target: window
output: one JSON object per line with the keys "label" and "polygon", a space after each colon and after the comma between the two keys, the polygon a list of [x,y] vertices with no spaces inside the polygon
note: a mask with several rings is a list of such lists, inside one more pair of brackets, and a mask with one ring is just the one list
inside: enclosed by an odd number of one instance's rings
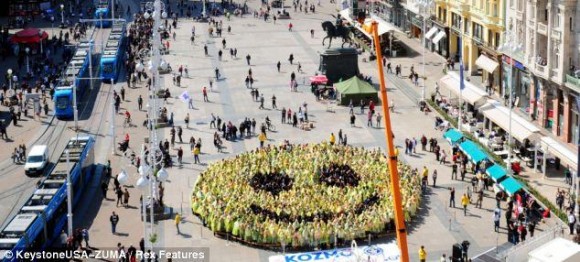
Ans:
{"label": "window", "polygon": [[554,28],[556,28],[560,27],[560,9],[557,9],[557,13],[554,17]]}
{"label": "window", "polygon": [[484,32],[483,26],[480,25],[476,23],[472,23],[473,25],[473,37],[481,41],[483,40],[483,30]]}
{"label": "window", "polygon": [[514,4],[516,0],[509,0],[510,2],[510,8],[514,9]]}
{"label": "window", "polygon": [[465,19],[464,29],[464,33],[468,35],[470,34],[470,21],[467,19]]}
{"label": "window", "polygon": [[495,2],[493,5],[493,15],[494,17],[498,17],[498,6]]}
{"label": "window", "polygon": [[569,17],[569,29],[571,33],[573,31],[572,27],[573,29],[572,17]]}

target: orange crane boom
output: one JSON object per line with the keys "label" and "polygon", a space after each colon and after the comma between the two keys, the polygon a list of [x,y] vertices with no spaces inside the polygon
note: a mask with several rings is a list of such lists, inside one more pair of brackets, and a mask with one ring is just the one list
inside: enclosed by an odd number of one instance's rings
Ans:
{"label": "orange crane boom", "polygon": [[372,33],[375,49],[379,76],[380,88],[380,94],[382,102],[382,109],[384,117],[386,144],[387,144],[388,160],[388,164],[390,175],[391,187],[391,191],[394,201],[396,234],[401,255],[400,261],[404,262],[408,262],[409,258],[407,242],[407,234],[402,206],[399,178],[397,164],[397,156],[394,149],[392,130],[386,88],[382,63],[382,56],[378,32],[378,22],[373,21],[371,25],[371,35]]}

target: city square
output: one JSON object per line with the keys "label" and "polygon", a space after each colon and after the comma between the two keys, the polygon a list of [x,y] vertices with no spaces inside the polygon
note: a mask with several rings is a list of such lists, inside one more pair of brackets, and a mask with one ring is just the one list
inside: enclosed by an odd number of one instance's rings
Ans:
{"label": "city square", "polygon": [[[396,17],[385,17],[381,1],[367,3],[286,1],[208,2],[205,9],[201,1],[118,1],[114,14],[94,19],[94,3],[57,2],[51,18],[30,21],[28,27],[41,29],[33,35],[44,46],[12,43],[21,55],[8,54],[0,69],[7,72],[2,103],[3,137],[2,164],[1,245],[8,244],[13,221],[54,178],[45,175],[75,162],[93,161],[90,169],[68,168],[70,176],[77,173],[88,179],[76,197],[68,223],[66,205],[61,205],[61,230],[46,248],[35,241],[24,245],[26,250],[59,248],[84,250],[94,255],[85,261],[98,261],[94,254],[108,250],[169,252],[186,251],[206,254],[203,258],[188,256],[173,261],[307,261],[325,255],[328,261],[398,261],[401,254],[388,159],[397,156],[408,261],[440,261],[444,255],[450,261],[461,261],[453,245],[469,242],[462,252],[473,261],[527,261],[529,252],[557,238],[573,243],[576,239],[570,217],[576,218],[577,151],[577,111],[572,76],[560,67],[559,76],[566,81],[565,109],[576,113],[562,113],[570,130],[556,135],[533,121],[550,117],[549,109],[533,118],[509,101],[517,101],[504,90],[508,80],[497,71],[518,69],[524,62],[510,52],[523,39],[494,28],[508,28],[505,20],[483,35],[500,55],[499,61],[480,56],[472,44],[463,44],[463,57],[454,58],[463,39],[452,39],[450,30],[434,30],[436,21],[456,21],[452,1],[405,1],[414,11],[427,9],[432,27],[402,25]],[[103,59],[91,62],[90,73],[74,75],[74,82],[85,78],[84,92],[75,94],[80,104],[69,105],[71,118],[57,118],[55,85],[67,77],[58,72],[75,53],[87,42],[89,53],[104,55],[110,43],[116,43],[115,29],[126,35],[126,51],[119,54],[118,80],[103,77]],[[25,174],[28,152],[35,145],[47,145],[50,164],[39,177]],[[342,44],[341,37],[334,38],[329,49],[327,21],[339,28],[348,24],[353,44]],[[372,96],[350,96],[337,86],[344,82],[373,87]],[[377,60],[367,19],[378,23],[384,60]],[[351,52],[340,47],[353,48],[356,60],[324,61],[335,52]],[[385,112],[389,114],[394,152],[389,152],[385,132]],[[330,67],[344,65],[339,71],[357,70],[356,75],[331,76]],[[335,87],[310,83],[326,74]],[[59,42],[60,30],[72,32],[67,45]],[[387,102],[380,95],[380,78],[385,79]],[[69,157],[83,140],[81,157]],[[60,193],[66,199],[66,170]],[[369,250],[381,250],[385,255],[371,257]],[[15,36],[22,28],[13,27],[6,34]],[[490,7],[489,16],[508,20],[506,15],[494,15]],[[336,250],[353,254],[340,259]],[[442,17],[443,6],[454,16]],[[579,46],[570,32],[565,38]],[[484,8],[474,1],[472,10]],[[154,27],[162,29],[150,37]],[[572,67],[573,62],[556,62]],[[4,253],[13,247],[1,246]],[[498,1],[507,7],[511,1]],[[420,22],[426,14],[416,16]]]}

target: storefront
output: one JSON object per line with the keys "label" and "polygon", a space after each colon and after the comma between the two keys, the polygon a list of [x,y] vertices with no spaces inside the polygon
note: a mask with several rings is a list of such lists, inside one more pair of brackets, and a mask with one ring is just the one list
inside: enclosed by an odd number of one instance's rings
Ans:
{"label": "storefront", "polygon": [[[507,102],[512,85],[513,87],[513,92],[514,106],[529,114],[530,109],[529,108],[530,101],[534,100],[535,93],[530,92],[530,85],[531,83],[528,70],[520,62],[505,55],[502,56],[503,66],[503,80],[498,95],[503,96],[504,100]],[[511,72],[512,81],[509,85],[509,72]]]}
{"label": "storefront", "polygon": [[410,30],[410,36],[413,38],[422,38],[423,21],[423,17],[408,10],[407,13],[409,19],[410,25],[409,32]]}
{"label": "storefront", "polygon": [[494,93],[498,94],[501,89],[500,87],[501,71],[499,65],[501,62],[501,57],[492,50],[490,50],[484,46],[478,45],[478,57],[475,63],[477,67],[481,69],[481,80],[484,87],[487,93],[490,94]]}
{"label": "storefront", "polygon": [[436,30],[429,42],[429,46],[430,50],[437,53],[441,56],[446,58],[449,57],[449,27],[437,20],[431,20],[432,28],[435,28]]}

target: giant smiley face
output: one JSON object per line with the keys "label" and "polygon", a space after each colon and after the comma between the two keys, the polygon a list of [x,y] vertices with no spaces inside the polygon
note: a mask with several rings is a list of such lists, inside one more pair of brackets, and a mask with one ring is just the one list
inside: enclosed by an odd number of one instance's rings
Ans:
{"label": "giant smiley face", "polygon": [[[192,201],[192,210],[215,232],[231,234],[252,244],[268,246],[284,243],[295,247],[329,243],[335,233],[341,239],[352,239],[362,237],[368,232],[378,233],[385,230],[385,225],[394,217],[386,158],[378,151],[370,151],[360,148],[336,146],[323,143],[293,146],[290,150],[282,148],[270,148],[253,152],[247,152],[230,159],[220,161],[209,166],[199,177],[193,190]],[[398,166],[401,179],[401,188],[406,220],[414,215],[419,204],[420,186],[419,176],[413,172],[409,166],[399,163]]]}

